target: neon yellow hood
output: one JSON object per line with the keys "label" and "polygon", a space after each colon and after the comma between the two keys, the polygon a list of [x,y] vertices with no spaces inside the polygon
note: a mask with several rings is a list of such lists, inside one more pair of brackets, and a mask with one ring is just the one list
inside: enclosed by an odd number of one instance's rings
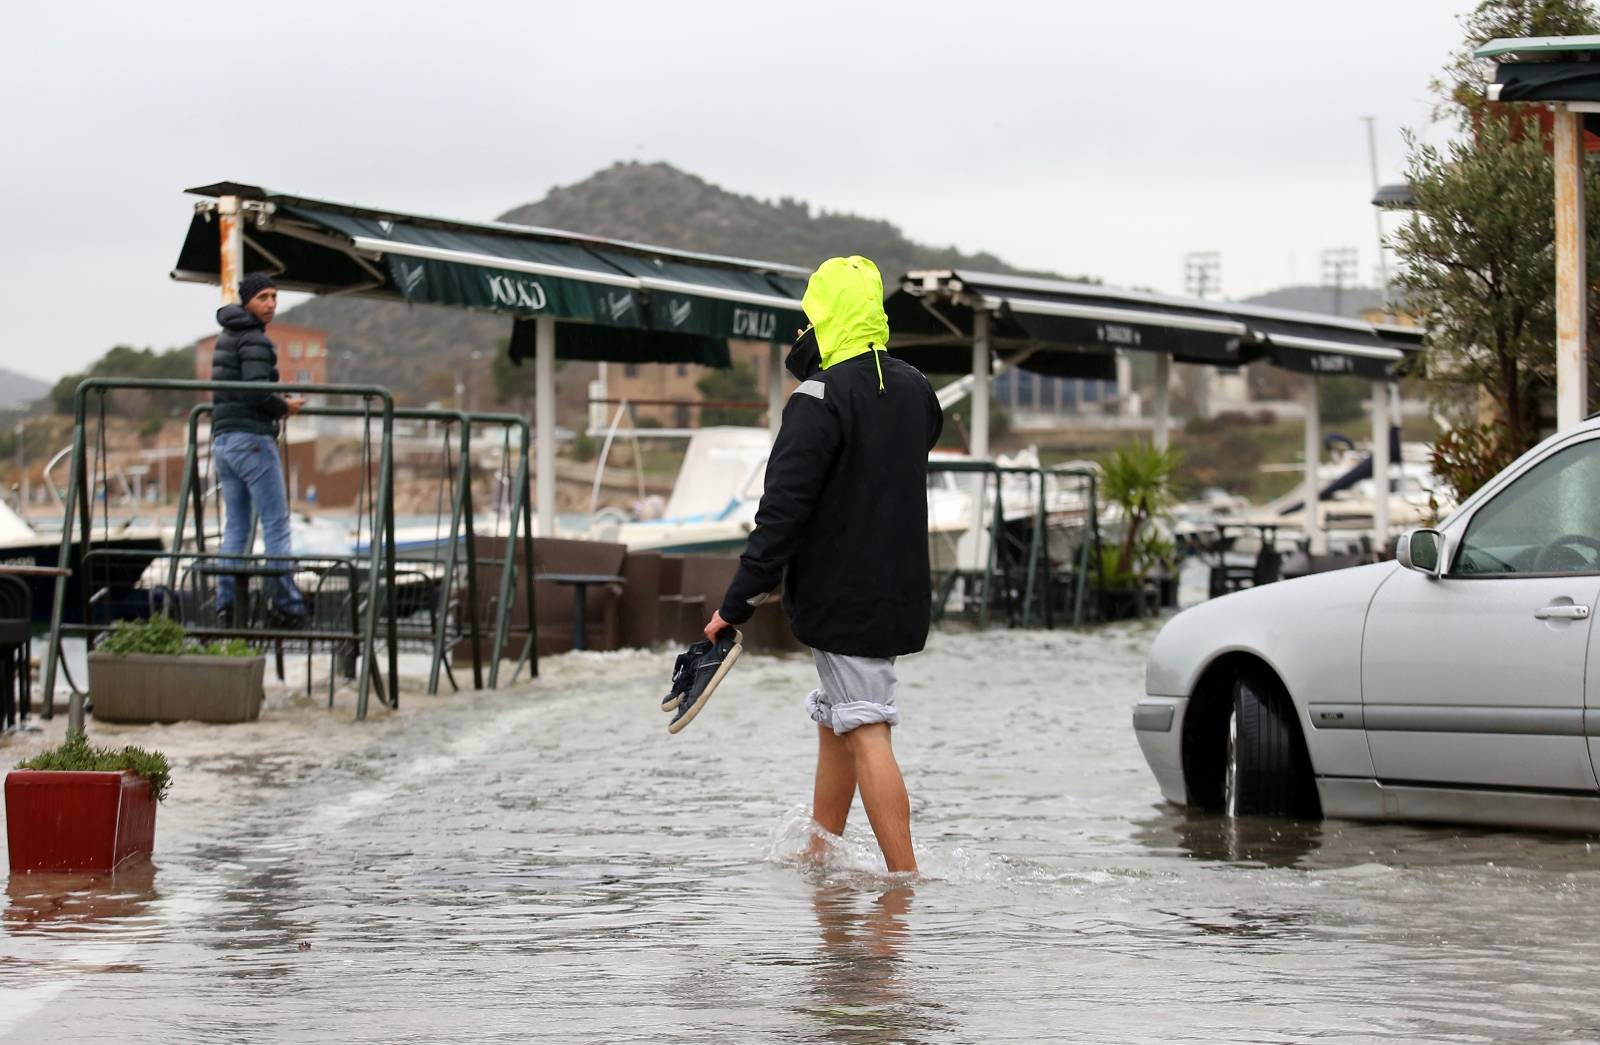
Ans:
{"label": "neon yellow hood", "polygon": [[810,276],[801,306],[814,327],[823,369],[872,350],[885,351],[889,340],[889,326],[883,307],[883,287],[880,273],[873,261],[861,256],[829,258]]}

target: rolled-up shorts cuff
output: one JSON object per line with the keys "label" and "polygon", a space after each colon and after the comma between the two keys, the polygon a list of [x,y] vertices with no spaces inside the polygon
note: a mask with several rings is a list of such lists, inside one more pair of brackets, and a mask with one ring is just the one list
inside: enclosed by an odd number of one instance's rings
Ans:
{"label": "rolled-up shorts cuff", "polygon": [[894,668],[894,658],[874,658],[843,655],[821,650],[812,650],[821,685],[809,694],[806,701],[808,713],[814,721],[831,729],[840,736],[866,725],[884,723],[893,727],[899,723],[897,704],[897,679]]}
{"label": "rolled-up shorts cuff", "polygon": [[899,725],[899,715],[896,707],[867,701],[854,701],[836,705],[826,703],[820,690],[813,690],[807,697],[807,710],[814,721],[831,729],[837,735],[842,735],[862,726],[877,723],[886,723],[891,726]]}

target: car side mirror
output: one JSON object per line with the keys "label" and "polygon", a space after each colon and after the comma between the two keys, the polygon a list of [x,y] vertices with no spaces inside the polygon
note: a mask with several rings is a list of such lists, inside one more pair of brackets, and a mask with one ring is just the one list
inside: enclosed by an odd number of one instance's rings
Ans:
{"label": "car side mirror", "polygon": [[1443,532],[1430,528],[1420,528],[1404,532],[1397,543],[1397,559],[1403,567],[1426,574],[1437,580],[1442,576],[1447,557],[1447,538]]}

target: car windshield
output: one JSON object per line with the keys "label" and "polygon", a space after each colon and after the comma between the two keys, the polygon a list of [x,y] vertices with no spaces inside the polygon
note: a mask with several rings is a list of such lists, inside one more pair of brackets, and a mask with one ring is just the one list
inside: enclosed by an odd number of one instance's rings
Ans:
{"label": "car windshield", "polygon": [[1546,458],[1488,501],[1474,515],[1465,532],[1453,571],[1459,575],[1538,573],[1600,572],[1600,440],[1587,440]]}

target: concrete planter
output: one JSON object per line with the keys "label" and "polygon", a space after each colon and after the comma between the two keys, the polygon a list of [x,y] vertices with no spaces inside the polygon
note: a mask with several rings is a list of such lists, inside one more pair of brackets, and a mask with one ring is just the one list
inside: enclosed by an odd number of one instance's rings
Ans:
{"label": "concrete planter", "polygon": [[259,716],[263,698],[265,658],[194,655],[174,656],[141,654],[119,655],[96,652],[89,655],[89,685],[94,717],[97,721],[137,723],[195,721],[224,723],[256,720]]}
{"label": "concrete planter", "polygon": [[16,771],[7,773],[4,790],[10,872],[61,871],[110,871],[130,860],[152,853],[157,804],[148,779],[130,772]]}

